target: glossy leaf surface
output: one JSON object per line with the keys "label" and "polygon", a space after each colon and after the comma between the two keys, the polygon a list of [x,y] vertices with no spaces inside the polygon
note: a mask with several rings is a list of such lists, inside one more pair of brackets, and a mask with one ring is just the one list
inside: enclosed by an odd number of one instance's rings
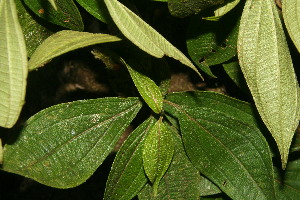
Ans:
{"label": "glossy leaf surface", "polygon": [[259,113],[262,119],[275,139],[281,155],[282,166],[284,169],[287,162],[290,146],[295,130],[298,125],[299,111],[299,103],[298,85],[288,47],[276,6],[273,0],[247,0],[243,13],[239,30],[238,49],[238,54],[240,65],[247,83],[252,95]]}
{"label": "glossy leaf surface", "polygon": [[168,169],[159,184],[157,196],[153,196],[153,188],[148,184],[145,186],[138,196],[140,200],[162,200],[177,199],[175,200],[197,199],[199,198],[201,189],[199,187],[201,178],[198,171],[192,164],[188,158],[186,154],[183,146],[182,141],[177,131],[172,127],[166,125],[168,129],[172,132],[174,140],[174,145],[175,149],[173,158],[171,163]]}
{"label": "glossy leaf surface", "polygon": [[161,35],[144,21],[134,13],[118,1],[116,0],[104,0],[105,3],[113,20],[117,26],[124,35],[126,37],[133,43],[141,49],[154,57],[161,58],[165,55],[169,56],[179,61],[183,64],[189,67],[193,70],[200,75],[196,68],[190,60],[179,50],[175,47],[169,42]]}
{"label": "glossy leaf surface", "polygon": [[83,31],[84,27],[83,20],[82,22],[81,16],[76,6],[73,1],[74,0],[55,0],[57,8],[57,10],[53,7],[49,1],[41,0],[24,0],[25,4],[38,16],[54,24],[59,25],[66,28],[73,29],[71,30]]}
{"label": "glossy leaf surface", "polygon": [[96,18],[105,23],[109,22],[108,21],[109,15],[106,8],[103,0],[76,0],[80,5],[92,15]]}
{"label": "glossy leaf surface", "polygon": [[[252,108],[247,104],[216,93],[199,92],[193,93],[177,93],[169,95],[164,103],[165,112],[171,113],[178,118],[185,149],[191,161],[198,170],[211,180],[223,191],[229,196],[234,199],[275,199],[274,183],[272,162],[269,147],[262,134],[251,120],[248,111]],[[202,99],[213,100],[210,104],[202,104]],[[248,107],[244,112],[243,107]],[[195,102],[191,104],[185,102]]]}
{"label": "glossy leaf surface", "polygon": [[69,188],[74,187],[86,181],[94,172],[112,150],[123,132],[135,116],[141,107],[141,104],[137,98],[102,98],[104,99],[85,100],[62,104],[57,105],[46,109],[31,117],[15,142],[5,146],[4,153],[3,170],[28,177],[48,186],[59,188]]}
{"label": "glossy leaf surface", "polygon": [[15,124],[18,119],[25,100],[26,84],[26,80],[28,72],[27,63],[27,55],[24,37],[22,31],[21,27],[19,23],[17,13],[16,6],[13,0],[1,0],[0,3],[0,81],[1,85],[0,94],[0,126],[10,128]]}
{"label": "glossy leaf surface", "polygon": [[160,118],[152,128],[149,133],[146,139],[144,144],[143,155],[143,161],[144,169],[149,179],[153,185],[154,196],[157,196],[157,191],[160,181],[164,175],[170,164],[173,156],[174,150],[174,146],[173,137],[170,131],[164,124]]}
{"label": "glossy leaf surface", "polygon": [[22,0],[15,0],[16,5],[18,14],[18,18],[22,29],[26,44],[28,57],[32,57],[31,56],[36,49],[43,41],[44,40],[52,34],[54,33],[48,29],[44,26],[43,26],[38,22],[34,18],[31,14],[27,12],[26,8]]}
{"label": "glossy leaf surface", "polygon": [[48,62],[52,59],[58,56],[73,50],[91,45],[110,42],[120,41],[121,39],[115,36],[110,35],[106,34],[96,34],[85,32],[81,32],[65,30],[56,33],[52,35],[43,42],[36,50],[29,61],[29,69],[32,70],[42,66]]}
{"label": "glossy leaf surface", "polygon": [[133,198],[142,188],[146,184],[147,180],[143,165],[142,155],[144,142],[151,129],[155,123],[156,120],[152,117],[143,123],[133,132],[130,135],[126,140],[117,154],[110,172],[106,187],[105,195],[104,200],[128,200]]}

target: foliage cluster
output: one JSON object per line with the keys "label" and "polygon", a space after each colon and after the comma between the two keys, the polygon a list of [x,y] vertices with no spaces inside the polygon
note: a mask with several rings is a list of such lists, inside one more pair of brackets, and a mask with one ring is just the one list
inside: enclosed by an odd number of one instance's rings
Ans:
{"label": "foliage cluster", "polygon": [[[0,0],[0,127],[13,130],[0,152],[1,170],[25,176],[48,186],[63,189],[76,187],[89,179],[112,151],[125,130],[135,120],[135,129],[124,142],[115,157],[106,184],[104,199],[114,200],[139,199],[219,199],[250,200],[296,199],[300,199],[299,173],[300,165],[297,137],[293,140],[299,121],[299,87],[293,65],[299,56],[300,44],[300,31],[299,0],[283,0],[281,5],[280,1],[268,0],[77,0]],[[81,48],[92,49],[91,55],[106,66],[106,70],[113,74],[122,71],[121,78],[128,76],[136,88],[136,97],[108,97],[80,100],[58,104],[45,109],[33,115],[25,122],[17,123],[25,101],[28,73],[39,73],[42,67],[47,68],[64,54]],[[202,79],[210,77],[217,78],[212,66],[222,68],[240,89],[254,99],[252,104],[215,92],[198,91],[169,93],[172,64],[166,57],[172,58]],[[177,48],[149,24],[161,19],[158,7],[168,8],[169,18],[186,21],[186,47]],[[88,29],[89,20],[97,23],[99,30]],[[110,78],[116,87],[125,87],[123,82]],[[291,51],[288,42],[297,48]]]}

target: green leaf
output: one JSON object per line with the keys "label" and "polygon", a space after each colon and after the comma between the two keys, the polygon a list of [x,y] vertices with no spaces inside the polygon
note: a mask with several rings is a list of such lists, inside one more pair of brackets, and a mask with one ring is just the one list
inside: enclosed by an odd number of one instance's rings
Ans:
{"label": "green leaf", "polygon": [[30,15],[24,6],[24,4],[22,0],[15,0],[16,5],[18,14],[18,18],[23,31],[23,34],[25,39],[27,50],[28,57],[32,57],[31,56],[36,49],[42,42],[44,40],[52,34],[54,33],[48,29],[44,26],[37,22],[32,15]]}
{"label": "green leaf", "polygon": [[201,178],[199,173],[197,169],[191,163],[186,154],[180,137],[178,131],[166,124],[166,127],[172,132],[174,140],[174,145],[175,149],[173,158],[171,163],[168,169],[159,184],[157,196],[153,196],[153,189],[149,184],[145,185],[145,186],[138,196],[140,200],[168,200],[172,199],[177,200],[190,200],[199,199],[200,194],[200,189],[199,187]]}
{"label": "green leaf", "polygon": [[209,75],[215,77],[211,71],[209,66],[220,64],[228,60],[233,57],[237,54],[237,41],[239,21],[240,18],[236,16],[241,14],[239,9],[235,12],[230,13],[217,22],[202,20],[197,16],[192,17],[190,23],[188,30],[187,37],[187,47],[189,55],[199,68]]}
{"label": "green leaf", "polygon": [[50,1],[40,0],[24,0],[25,4],[38,16],[54,24],[59,25],[66,28],[79,31],[83,31],[84,27],[84,26],[80,13],[77,8],[73,0],[56,0],[57,10],[48,2]]}
{"label": "green leaf", "polygon": [[69,188],[74,187],[84,182],[91,176],[112,150],[125,129],[136,115],[141,107],[141,104],[138,98],[104,98],[100,99],[78,101],[57,105],[46,109],[31,117],[27,122],[16,142],[5,146],[3,164],[3,170],[28,177],[48,186],[59,188]]}
{"label": "green leaf", "polygon": [[232,79],[234,83],[244,91],[248,91],[248,88],[242,72],[238,61],[236,58],[233,60],[231,60],[227,62],[222,64],[224,69],[228,76]]}
{"label": "green leaf", "polygon": [[36,50],[29,61],[29,69],[32,70],[36,69],[42,66],[48,62],[52,59],[58,56],[73,50],[91,45],[110,42],[120,41],[121,39],[115,36],[110,35],[106,34],[96,34],[90,33],[64,30],[56,33],[52,35],[43,42]]}
{"label": "green leaf", "polygon": [[129,65],[122,59],[123,64],[126,65],[127,68],[132,78],[132,79],[140,94],[148,105],[154,112],[158,114],[161,113],[162,109],[163,99],[161,92],[159,88],[155,83],[155,82],[148,77],[134,69]]}
{"label": "green leaf", "polygon": [[225,0],[168,0],[168,4],[169,10],[171,14],[172,15],[176,17],[185,17],[189,16],[193,14],[196,14],[204,10],[213,6],[219,5],[225,2],[223,1]]}
{"label": "green leaf", "polygon": [[300,160],[298,156],[298,159],[293,161],[289,162],[285,171],[280,171],[276,170],[275,177],[276,177],[275,184],[277,199],[280,200],[293,200],[300,199],[300,184],[299,180],[300,176],[299,170],[300,172]]}
{"label": "green leaf", "polygon": [[[233,99],[227,98],[223,95],[210,93],[196,92],[191,94],[179,93],[175,93],[168,96],[164,103],[165,111],[173,115],[178,118],[185,149],[191,161],[198,170],[211,180],[223,191],[229,196],[234,199],[250,199],[259,199],[264,200],[275,199],[273,171],[271,155],[268,145],[262,134],[252,121],[248,111],[252,109],[249,105]],[[202,99],[210,99],[214,99],[214,105],[201,104]],[[192,104],[189,104],[190,99],[194,99]],[[247,108],[243,114],[243,107]],[[198,106],[195,102],[199,102]]]}
{"label": "green leaf", "polygon": [[0,126],[10,128],[15,124],[19,117],[22,108],[24,103],[26,88],[26,80],[28,72],[27,63],[27,56],[25,42],[21,27],[19,23],[17,14],[16,7],[14,0],[1,0],[0,3],[0,81],[1,85],[0,96]]}
{"label": "green leaf", "polygon": [[48,0],[49,2],[56,11],[58,10],[57,6],[55,1],[57,0]]}
{"label": "green leaf", "polygon": [[224,5],[222,5],[214,11],[215,16],[217,17],[221,17],[228,13],[230,11],[237,6],[237,4],[241,1],[239,0],[227,0],[225,4],[224,2]]}
{"label": "green leaf", "polygon": [[201,76],[191,61],[179,50],[170,43],[161,35],[134,13],[118,1],[116,0],[104,0],[105,3],[113,20],[117,26],[124,35],[126,37],[133,43],[141,49],[154,57],[161,58],[165,55],[169,56],[179,61],[183,64],[189,67],[195,71],[199,76]]}
{"label": "green leaf", "polygon": [[170,131],[166,128],[161,119],[156,122],[156,123],[152,128],[144,143],[143,156],[143,162],[144,168],[148,178],[153,184],[154,196],[156,196],[158,187],[161,179],[164,175],[170,164],[174,153],[174,148],[173,137]]}
{"label": "green leaf", "polygon": [[123,200],[132,199],[143,187],[147,183],[147,178],[145,172],[144,172],[142,156],[144,142],[149,132],[155,123],[156,120],[152,117],[151,117],[143,123],[133,132],[130,135],[126,140],[117,154],[113,164],[106,184],[106,188],[104,198],[106,200]]}
{"label": "green leaf", "polygon": [[207,196],[219,194],[222,192],[218,187],[209,180],[206,178],[202,176],[201,175],[200,188],[200,192],[201,196]]}
{"label": "green leaf", "polygon": [[299,0],[286,0],[282,1],[282,15],[283,13],[284,22],[290,36],[298,50],[300,53],[300,21],[299,10],[300,12]]}
{"label": "green leaf", "polygon": [[255,104],[262,119],[275,139],[281,155],[282,166],[284,169],[287,162],[291,142],[295,130],[298,125],[299,109],[299,102],[298,85],[289,51],[281,23],[276,6],[273,0],[247,0],[243,13],[239,32],[238,47],[238,54],[240,65],[249,88],[253,97]]}
{"label": "green leaf", "polygon": [[76,0],[83,8],[96,18],[105,23],[107,23],[108,22],[109,14],[107,11],[106,7],[103,0]]}

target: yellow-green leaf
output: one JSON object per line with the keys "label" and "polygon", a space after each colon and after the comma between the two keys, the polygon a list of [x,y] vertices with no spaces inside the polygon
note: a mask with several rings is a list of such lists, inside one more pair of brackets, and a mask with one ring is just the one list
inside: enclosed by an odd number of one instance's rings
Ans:
{"label": "yellow-green leaf", "polygon": [[285,24],[289,34],[294,43],[300,53],[300,14],[299,16],[300,8],[300,1],[298,0],[285,0],[283,1],[282,2],[282,10],[284,21]]}
{"label": "yellow-green leaf", "polygon": [[121,39],[115,36],[110,35],[106,34],[96,34],[84,32],[81,32],[65,30],[52,35],[43,42],[36,50],[29,61],[29,70],[32,70],[42,66],[48,62],[55,57],[76,49],[85,47],[91,45],[110,42],[120,41]]}
{"label": "yellow-green leaf", "polygon": [[156,196],[159,183],[161,179],[164,175],[170,164],[174,153],[174,143],[172,133],[166,128],[161,119],[156,122],[156,123],[152,128],[149,133],[145,141],[143,152],[143,163],[145,171],[149,179],[153,184],[154,196]]}
{"label": "yellow-green leaf", "polygon": [[257,108],[262,119],[275,139],[281,155],[282,167],[285,168],[287,162],[291,141],[298,123],[299,104],[298,101],[299,96],[298,91],[298,85],[289,51],[281,23],[274,0],[247,0],[245,6],[243,13],[239,32],[238,47],[238,53],[240,65],[255,102]]}
{"label": "yellow-green leaf", "polygon": [[57,6],[55,0],[48,0],[55,10],[57,10]]}
{"label": "yellow-green leaf", "polygon": [[24,37],[18,19],[17,15],[16,6],[14,0],[1,0],[0,3],[0,81],[1,85],[0,94],[0,126],[8,128],[12,127],[16,122],[20,114],[24,102],[26,87],[26,80],[28,72],[27,63],[28,65],[27,58],[26,47]]}
{"label": "yellow-green leaf", "polygon": [[155,57],[160,58],[166,55],[178,60],[183,64],[189,67],[201,76],[197,69],[189,59],[179,50],[175,47],[154,29],[134,13],[118,1],[116,0],[104,0],[105,3],[113,20],[120,30],[124,35],[126,37],[137,46],[144,51],[151,55]]}

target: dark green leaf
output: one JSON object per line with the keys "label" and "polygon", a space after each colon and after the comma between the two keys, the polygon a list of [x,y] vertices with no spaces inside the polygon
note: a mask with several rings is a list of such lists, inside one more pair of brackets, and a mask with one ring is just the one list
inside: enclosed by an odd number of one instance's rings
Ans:
{"label": "dark green leaf", "polygon": [[37,15],[42,18],[54,24],[56,24],[70,29],[79,31],[83,31],[84,27],[83,20],[82,22],[81,16],[76,6],[73,1],[74,0],[56,0],[57,10],[55,10],[49,1],[41,0],[24,0],[25,4]]}
{"label": "dark green leaf", "polygon": [[140,109],[141,104],[138,98],[105,98],[103,99],[85,100],[62,104],[51,107],[42,111],[30,118],[21,133],[16,142],[5,146],[3,164],[3,169],[6,171],[16,173],[33,179],[41,183],[52,187],[63,188],[75,187],[88,179],[104,160],[114,147],[123,132]]}
{"label": "dark green leaf", "polygon": [[225,63],[223,63],[223,67],[228,76],[231,78],[236,85],[245,91],[248,91],[248,88],[242,72],[239,65],[238,61],[235,59],[233,60],[231,60]]}
{"label": "dark green leaf", "polygon": [[31,56],[36,49],[42,42],[44,40],[52,34],[53,34],[53,32],[49,30],[44,26],[43,26],[36,21],[33,16],[29,14],[25,8],[23,3],[22,0],[15,0],[17,8],[18,14],[18,18],[21,25],[22,29],[25,39],[27,49],[28,57],[32,57]]}
{"label": "dark green leaf", "polygon": [[181,139],[176,130],[173,128],[166,125],[167,127],[173,134],[175,149],[173,159],[169,167],[164,176],[161,180],[158,189],[158,193],[156,197],[153,196],[153,188],[148,184],[145,186],[139,195],[139,200],[167,200],[171,199],[178,200],[194,200],[199,199],[200,193],[200,187],[199,189],[200,181],[200,176],[199,172],[195,168],[189,160],[187,156],[183,147]]}
{"label": "dark green leaf", "polygon": [[143,163],[145,171],[149,180],[153,183],[153,187],[154,195],[157,196],[157,191],[160,181],[164,175],[170,164],[174,153],[174,145],[172,133],[170,131],[164,124],[160,118],[152,128],[149,133],[146,139],[144,144],[143,155]]}
{"label": "dark green leaf", "polygon": [[209,75],[215,77],[211,71],[209,66],[220,64],[228,60],[233,57],[237,54],[237,40],[239,23],[239,19],[238,15],[240,15],[241,9],[239,9],[234,12],[230,13],[217,22],[211,21],[201,20],[200,16],[195,16],[191,18],[190,24],[188,29],[187,40],[187,46],[189,54],[192,60],[196,63],[199,68]]}
{"label": "dark green leaf", "polygon": [[[229,196],[234,199],[257,199],[264,200],[275,199],[274,182],[271,155],[268,145],[262,134],[252,121],[248,111],[251,110],[251,106],[236,100],[227,98],[223,95],[204,92],[195,92],[188,95],[184,93],[176,93],[168,96],[164,103],[165,112],[171,113],[178,118],[185,149],[191,161],[198,170],[211,180],[223,191]],[[202,99],[209,97],[214,100],[215,106],[203,104],[201,107]],[[194,98],[194,102],[189,106],[190,98]],[[195,106],[195,102],[201,102],[199,106]],[[243,115],[243,107],[248,107]],[[202,98],[197,98],[203,96]]]}
{"label": "dark green leaf", "polygon": [[285,171],[281,171],[281,177],[278,170],[276,170],[275,177],[276,177],[275,184],[276,191],[277,197],[278,200],[293,200],[300,199],[300,181],[299,183],[300,177],[300,160],[299,158],[296,160],[288,162],[287,167]]}
{"label": "dark green leaf", "polygon": [[106,186],[105,196],[104,199],[111,200],[128,200],[133,198],[142,188],[146,184],[147,178],[143,166],[142,153],[143,149],[144,141],[155,122],[155,118],[151,117],[138,127],[135,131],[131,133],[127,140],[124,143],[121,148],[118,152],[114,161]]}
{"label": "dark green leaf", "polygon": [[200,188],[200,192],[201,196],[206,196],[218,194],[222,192],[218,187],[209,180],[206,178],[202,176],[201,175]]}
{"label": "dark green leaf", "polygon": [[107,23],[109,18],[109,14],[107,10],[103,0],[76,0],[80,5],[92,15],[96,18],[105,23]]}
{"label": "dark green leaf", "polygon": [[176,17],[186,17],[191,15],[196,14],[206,9],[216,5],[220,5],[220,4],[224,3],[224,0],[168,0],[168,4],[169,10],[172,15]]}

